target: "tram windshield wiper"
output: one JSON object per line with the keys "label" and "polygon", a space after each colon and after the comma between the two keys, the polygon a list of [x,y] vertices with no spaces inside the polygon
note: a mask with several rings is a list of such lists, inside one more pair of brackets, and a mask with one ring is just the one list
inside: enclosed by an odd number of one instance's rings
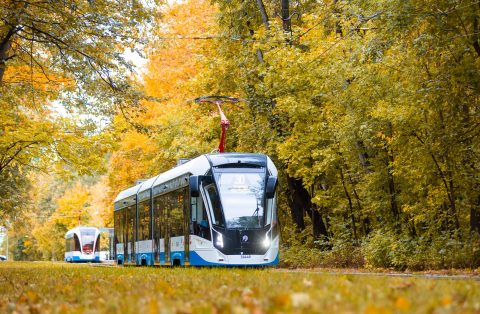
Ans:
{"label": "tram windshield wiper", "polygon": [[252,215],[253,218],[256,214],[257,218],[259,215],[259,207],[257,207],[254,211]]}

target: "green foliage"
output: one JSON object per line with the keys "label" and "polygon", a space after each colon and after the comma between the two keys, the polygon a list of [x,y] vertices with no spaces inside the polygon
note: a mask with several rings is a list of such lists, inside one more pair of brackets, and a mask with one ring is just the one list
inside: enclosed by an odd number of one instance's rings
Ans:
{"label": "green foliage", "polygon": [[325,238],[313,241],[309,226],[301,232],[289,226],[284,227],[280,257],[281,266],[291,268],[312,268],[316,267],[337,268],[362,268],[364,265],[364,258],[362,249],[351,240],[349,233],[344,233],[341,237],[334,239]]}
{"label": "green foliage", "polygon": [[407,235],[399,235],[390,230],[382,229],[378,229],[363,242],[362,249],[367,267],[380,268],[393,268],[403,270],[407,269],[412,270],[439,269],[464,268],[470,269],[478,267],[478,262],[480,258],[480,251],[479,247],[480,241],[478,234],[463,235],[463,237],[444,234],[431,238],[421,237],[413,239]]}
{"label": "green foliage", "polygon": [[293,225],[289,224],[283,227],[282,238],[282,245],[280,249],[280,261],[282,266],[292,268],[297,268],[314,267],[320,264],[321,256],[321,251],[316,248],[312,245],[312,241],[310,233],[308,230],[298,231]]}
{"label": "green foliage", "polygon": [[[480,7],[477,1],[390,0],[374,1],[289,1],[291,30],[286,31],[279,17],[280,2],[271,0],[245,1],[185,1],[162,7],[154,29],[151,19],[156,1],[126,1],[62,1],[58,2],[0,1],[3,16],[0,26],[0,167],[2,203],[1,220],[15,212],[28,185],[18,176],[30,169],[55,170],[67,177],[105,171],[105,154],[109,156],[108,204],[118,191],[141,179],[172,167],[178,158],[189,158],[215,149],[218,136],[218,117],[214,108],[187,104],[188,100],[204,94],[234,95],[246,100],[243,104],[224,108],[231,122],[226,150],[266,153],[273,159],[280,172],[279,214],[284,245],[282,258],[286,266],[377,267],[413,269],[480,266],[477,247],[480,230],[480,144],[479,136],[480,68]],[[148,44],[149,64],[143,79],[144,89],[138,86],[131,66],[121,55],[126,48],[143,48],[148,37],[156,38]],[[54,248],[60,243],[47,243],[50,228],[58,235],[72,222],[50,223],[36,237],[45,241],[36,245]],[[116,115],[111,128],[98,128],[99,118]],[[52,249],[48,258],[59,253]],[[152,29],[155,36],[147,36]]]}
{"label": "green foliage", "polygon": [[[330,243],[325,243],[323,247],[322,254],[322,260],[320,266],[324,267],[335,268],[360,268],[364,267],[364,260],[362,252],[360,248],[352,242],[339,239],[335,239]],[[326,244],[332,245],[326,251],[325,247]]]}
{"label": "green foliage", "polygon": [[25,191],[29,187],[29,182],[25,175],[22,171],[20,167],[13,167],[8,171],[0,172],[0,189],[2,196],[0,199],[0,222],[6,221],[10,217],[15,213],[16,209],[20,207],[24,204],[24,199],[27,195]]}
{"label": "green foliage", "polygon": [[[239,146],[244,150],[265,152],[273,156],[283,178],[294,178],[301,181],[312,202],[311,208],[290,209],[298,217],[292,220],[299,228],[300,243],[287,244],[288,250],[284,254],[288,265],[306,265],[321,264],[324,259],[316,255],[333,253],[336,247],[343,251],[341,243],[350,243],[354,249],[362,245],[367,264],[376,267],[412,268],[479,267],[480,260],[470,245],[477,242],[470,233],[480,234],[480,181],[478,176],[480,147],[478,132],[480,88],[480,47],[478,35],[480,7],[476,1],[361,1],[290,2],[290,8],[299,18],[292,18],[292,32],[285,32],[277,18],[280,3],[265,0],[269,21],[269,30],[261,22],[259,1],[245,5],[240,1],[218,1],[221,13],[219,22],[225,34],[240,36],[241,44],[225,40],[219,42],[214,66],[221,72],[229,68],[229,86],[235,86],[249,102],[249,118],[236,127]],[[313,211],[318,212],[326,229],[329,246],[318,247],[321,253],[306,252],[320,240],[311,236],[318,223],[303,223]],[[285,189],[284,203],[294,197],[292,189]],[[283,226],[290,240],[288,220]],[[252,136],[251,125],[259,136]]]}
{"label": "green foliage", "polygon": [[360,268],[364,267],[364,258],[361,249],[348,242],[335,241],[335,242],[332,246],[327,248],[325,247],[321,248],[313,247],[303,244],[299,244],[289,247],[282,247],[280,255],[281,266],[291,268],[313,268],[317,267],[332,268]]}
{"label": "green foliage", "polygon": [[390,237],[381,230],[376,230],[370,237],[366,243],[363,247],[363,249],[367,263],[367,267],[371,266],[374,267],[380,267],[387,268],[392,267],[392,263],[391,259],[389,255],[391,250],[391,248],[396,241]]}

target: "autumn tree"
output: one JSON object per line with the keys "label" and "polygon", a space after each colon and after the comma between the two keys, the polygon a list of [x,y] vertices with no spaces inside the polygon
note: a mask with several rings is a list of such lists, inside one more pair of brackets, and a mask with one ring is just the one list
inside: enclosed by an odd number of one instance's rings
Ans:
{"label": "autumn tree", "polygon": [[[276,157],[285,178],[293,178],[287,185],[298,184],[306,205],[290,203],[292,218],[300,228],[313,228],[314,239],[325,233],[332,244],[350,241],[355,246],[365,245],[367,253],[376,245],[386,247],[379,242],[383,235],[392,239],[392,244],[405,243],[405,250],[423,255],[422,250],[436,250],[433,255],[440,256],[441,247],[458,240],[465,249],[472,240],[469,231],[478,232],[477,163],[478,137],[476,125],[478,96],[478,3],[474,1],[450,2],[353,1],[297,2],[287,5],[287,1],[256,1],[246,5],[239,1],[219,1],[220,24],[228,35],[239,40],[242,44],[222,42],[219,51],[235,53],[240,59],[224,53],[222,61],[215,60],[219,67],[233,69],[233,83],[248,100],[254,116],[239,129],[245,130],[253,124],[260,135],[263,127],[275,130],[275,134],[259,146],[265,140],[258,136],[239,141],[252,151],[259,149]],[[416,258],[411,257],[393,258],[387,264],[406,265]],[[320,218],[301,208],[314,208]],[[294,199],[293,188],[286,196]]]}
{"label": "autumn tree", "polygon": [[198,0],[192,0],[163,7],[161,15],[157,16],[158,27],[155,31],[154,41],[148,47],[148,62],[144,76],[146,99],[140,102],[142,110],[133,120],[136,124],[141,125],[142,129],[134,128],[120,113],[115,120],[116,135],[120,142],[110,160],[109,173],[110,199],[112,200],[119,191],[135,184],[136,180],[153,176],[172,167],[180,158],[191,158],[211,151],[216,147],[217,139],[217,117],[211,114],[216,112],[214,108],[200,107],[192,102],[194,98],[204,94],[215,92],[200,83],[200,78],[207,76],[209,60],[213,59],[212,42],[216,27],[214,17],[215,9],[208,1]]}
{"label": "autumn tree", "polygon": [[104,204],[107,197],[106,177],[91,177],[85,176],[76,178],[76,180],[67,182],[59,175],[34,174],[36,184],[31,188],[27,202],[27,209],[21,213],[17,213],[18,217],[14,218],[15,231],[19,239],[29,239],[24,246],[30,256],[38,256],[47,260],[63,260],[65,247],[64,235],[68,230],[78,226],[84,226],[107,227],[112,225],[110,218],[110,204]]}
{"label": "autumn tree", "polygon": [[[148,23],[156,1],[129,1],[125,2],[107,1],[23,1],[7,0],[0,3],[0,175],[8,177],[19,171],[25,173],[30,170],[43,171],[57,170],[66,174],[76,172],[82,174],[100,171],[104,168],[103,155],[108,147],[108,135],[100,134],[106,123],[100,123],[102,118],[107,119],[118,110],[128,115],[129,109],[134,107],[142,96],[132,79],[133,65],[122,55],[127,49],[136,50],[146,43],[149,28]],[[7,193],[7,189],[14,190],[20,188],[13,183],[8,187],[2,187],[1,194]],[[2,210],[13,210],[11,206]]]}

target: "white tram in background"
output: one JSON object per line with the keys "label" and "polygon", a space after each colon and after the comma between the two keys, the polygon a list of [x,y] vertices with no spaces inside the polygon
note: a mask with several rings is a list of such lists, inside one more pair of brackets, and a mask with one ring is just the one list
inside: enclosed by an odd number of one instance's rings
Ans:
{"label": "white tram in background", "polygon": [[114,236],[117,264],[156,265],[238,266],[269,266],[279,264],[279,229],[277,221],[277,215],[275,191],[277,183],[277,170],[270,158],[265,155],[257,154],[227,153],[200,156],[146,181],[119,193],[114,202]]}
{"label": "white tram in background", "polygon": [[65,262],[100,262],[100,232],[98,228],[92,227],[77,227],[70,230],[65,234],[66,243]]}

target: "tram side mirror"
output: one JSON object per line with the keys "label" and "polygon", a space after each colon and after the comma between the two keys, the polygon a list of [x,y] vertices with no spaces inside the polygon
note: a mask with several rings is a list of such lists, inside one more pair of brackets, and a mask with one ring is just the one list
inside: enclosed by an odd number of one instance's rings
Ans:
{"label": "tram side mirror", "polygon": [[266,197],[267,199],[271,199],[274,197],[276,189],[278,182],[278,180],[276,176],[269,176],[267,180],[266,189]]}
{"label": "tram side mirror", "polygon": [[190,176],[189,178],[190,196],[193,197],[198,197],[200,192],[200,184],[201,182],[200,177],[202,176]]}
{"label": "tram side mirror", "polygon": [[213,180],[212,176],[190,176],[189,178],[190,196],[193,197],[199,197],[200,193],[200,187],[202,183],[205,184],[209,184],[213,182]]}

